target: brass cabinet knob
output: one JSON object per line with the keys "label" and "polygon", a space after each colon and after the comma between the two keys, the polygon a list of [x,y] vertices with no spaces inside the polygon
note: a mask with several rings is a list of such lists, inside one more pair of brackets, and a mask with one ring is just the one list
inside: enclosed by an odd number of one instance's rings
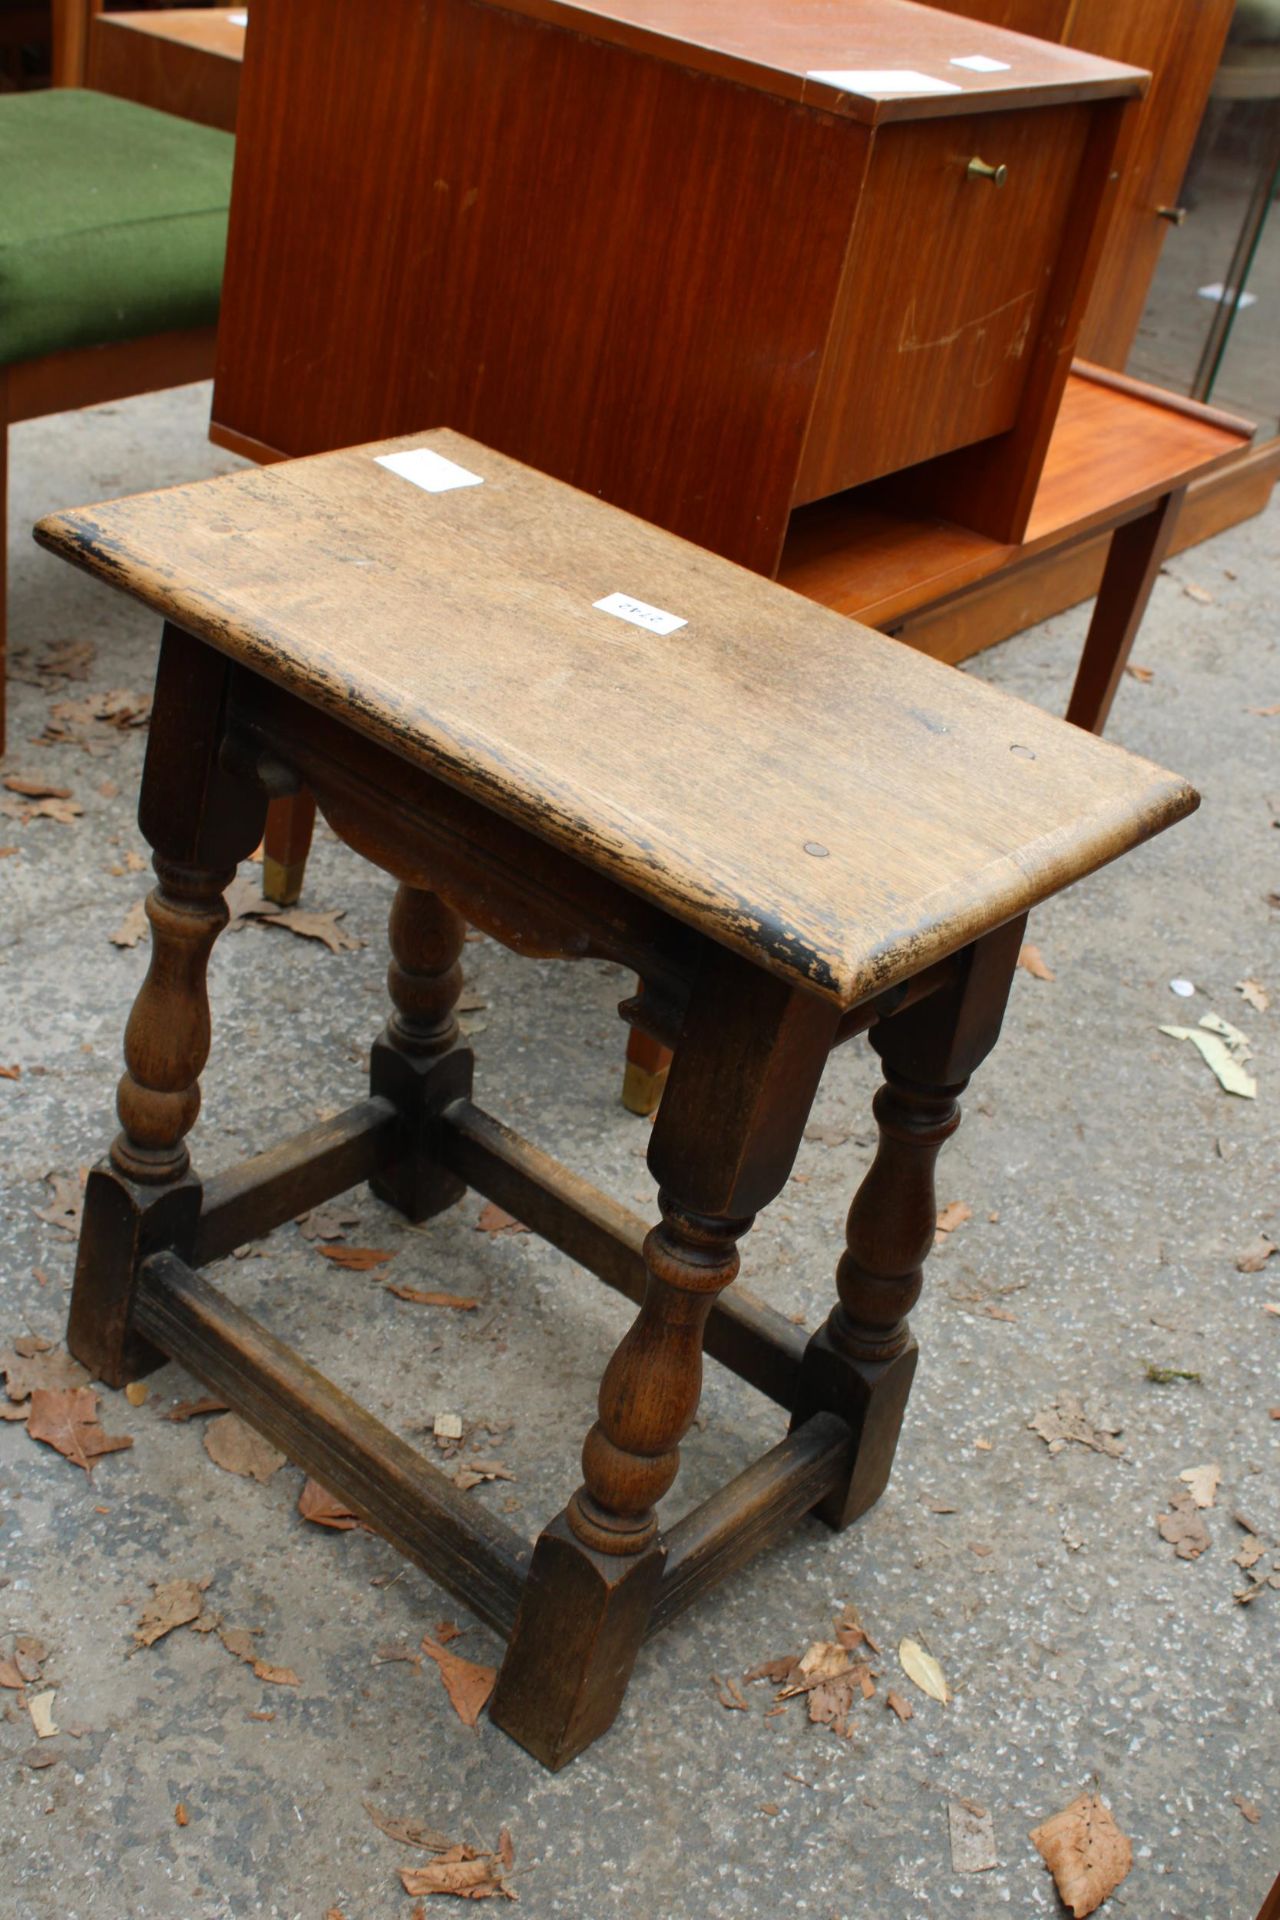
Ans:
{"label": "brass cabinet knob", "polygon": [[988,181],[997,188],[1003,187],[1007,178],[1007,167],[1003,164],[993,166],[975,155],[968,161],[966,172],[968,179]]}
{"label": "brass cabinet knob", "polygon": [[1161,206],[1156,209],[1156,216],[1176,226],[1181,226],[1187,218],[1187,208],[1178,206]]}

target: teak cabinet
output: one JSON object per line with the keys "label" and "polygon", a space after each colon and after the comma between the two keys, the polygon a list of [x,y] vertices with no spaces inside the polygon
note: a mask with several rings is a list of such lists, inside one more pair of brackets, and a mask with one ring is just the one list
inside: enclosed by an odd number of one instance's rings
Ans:
{"label": "teak cabinet", "polygon": [[338,0],[261,0],[250,11],[214,411],[214,438],[260,457],[303,454],[444,423],[768,575],[777,572],[793,508],[908,470],[914,504],[1001,542],[1022,538],[1083,314],[1144,72],[902,0],[613,0],[607,10],[543,0],[385,0],[373,11]]}

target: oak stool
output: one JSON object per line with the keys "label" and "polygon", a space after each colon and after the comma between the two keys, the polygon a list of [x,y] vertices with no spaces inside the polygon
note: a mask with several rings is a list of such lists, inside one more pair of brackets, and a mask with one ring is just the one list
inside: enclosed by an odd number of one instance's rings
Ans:
{"label": "oak stool", "polygon": [[[89,1179],[67,1343],[99,1379],[118,1387],[172,1356],[508,1639],[491,1716],[544,1764],[558,1768],[611,1725],[642,1641],[807,1512],[843,1529],[884,1491],[917,1359],[908,1321],[935,1226],[934,1159],[959,1122],[958,1094],[997,1038],[1028,908],[1192,811],[1198,796],[1178,777],[458,435],[442,429],[48,517],[37,539],[166,617],[139,818],[154,853],[151,965],[127,1026],[118,1136]],[[479,1190],[638,1304],[638,1315],[607,1366],[582,1458],[582,1486],[532,1548],[206,1282],[199,1269],[360,1181],[416,1222]],[[399,881],[390,920],[390,1020],[373,1049],[368,1099],[202,1184],[186,1150],[210,1039],[205,973],[236,864],[257,846],[269,798],[304,783],[342,839]],[[650,1228],[471,1103],[473,1060],[454,1016],[467,921],[524,955],[616,960],[646,983],[623,1016],[675,1052],[648,1153],[661,1219]],[[735,1283],[739,1239],[787,1181],[829,1053],[864,1031],[883,1064],[877,1155],[852,1204],[830,1317],[811,1339]],[[657,1518],[699,1400],[703,1349],[781,1405],[791,1429],[769,1453],[672,1527]]]}

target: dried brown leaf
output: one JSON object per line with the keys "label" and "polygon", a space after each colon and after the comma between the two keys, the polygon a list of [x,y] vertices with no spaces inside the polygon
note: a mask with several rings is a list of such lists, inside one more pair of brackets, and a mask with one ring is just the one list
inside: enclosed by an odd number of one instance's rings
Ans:
{"label": "dried brown leaf", "polygon": [[492,1693],[497,1677],[497,1669],[466,1660],[425,1635],[421,1643],[423,1651],[436,1662],[451,1703],[464,1725],[475,1729],[480,1714]]}
{"label": "dried brown leaf", "polygon": [[274,1447],[235,1413],[228,1412],[212,1420],[202,1436],[205,1450],[215,1464],[227,1471],[266,1484],[285,1462],[285,1455]]}
{"label": "dried brown leaf", "polygon": [[26,1704],[37,1737],[42,1739],[53,1737],[60,1731],[53,1721],[53,1704],[57,1695],[52,1688],[37,1695],[29,1696]]}
{"label": "dried brown leaf", "polygon": [[292,1669],[271,1664],[259,1659],[250,1661],[255,1676],[266,1683],[296,1687],[301,1685],[299,1677]]}
{"label": "dried brown leaf", "polygon": [[306,1478],[300,1493],[296,1509],[302,1518],[315,1524],[338,1530],[349,1530],[363,1524],[359,1515],[353,1512],[340,1497],[334,1495],[312,1478]]}
{"label": "dried brown leaf", "polygon": [[731,1711],[750,1711],[749,1705],[738,1686],[731,1677],[726,1681],[716,1674],[712,1674],[710,1678],[716,1690],[719,1703],[724,1709]]}
{"label": "dried brown leaf", "polygon": [[88,1372],[74,1357],[64,1351],[45,1348],[31,1353],[23,1353],[20,1349],[24,1343],[16,1340],[12,1349],[0,1354],[0,1368],[5,1374],[7,1392],[11,1401],[24,1401],[37,1389],[53,1390],[79,1387],[87,1384],[91,1378]]}
{"label": "dried brown leaf", "polygon": [[967,1203],[952,1201],[937,1213],[935,1243],[937,1244],[958,1226],[972,1218],[972,1209]]}
{"label": "dried brown leaf", "polygon": [[1132,1847],[1107,1808],[1096,1795],[1082,1794],[1065,1809],[1031,1831],[1030,1837],[1052,1873],[1062,1900],[1076,1920],[1083,1920],[1095,1911],[1125,1878],[1132,1865]]}
{"label": "dried brown leaf", "polygon": [[1235,1794],[1231,1796],[1233,1802],[1237,1807],[1246,1821],[1252,1824],[1257,1824],[1260,1819],[1260,1810],[1256,1805],[1240,1794]]}
{"label": "dried brown leaf", "polygon": [[494,1203],[488,1201],[481,1210],[475,1224],[476,1230],[492,1235],[503,1234],[528,1233],[530,1229],[513,1216]]}
{"label": "dried brown leaf", "polygon": [[174,1629],[189,1624],[201,1615],[204,1606],[203,1595],[210,1583],[207,1578],[199,1582],[187,1579],[177,1579],[162,1583],[153,1583],[153,1597],[143,1606],[134,1635],[135,1641],[142,1646],[151,1646]]}
{"label": "dried brown leaf", "polygon": [[354,1247],[343,1244],[327,1245],[317,1247],[318,1252],[345,1270],[359,1272],[367,1272],[394,1259],[395,1251],[363,1247]]}
{"label": "dried brown leaf", "polygon": [[1020,949],[1016,965],[1041,981],[1052,982],[1056,979],[1056,973],[1045,962],[1038,946],[1032,943],[1025,943]]}
{"label": "dried brown leaf", "polygon": [[331,1240],[343,1238],[348,1227],[360,1224],[360,1214],[331,1204],[325,1204],[312,1209],[298,1218],[295,1222],[304,1238],[311,1240]]}
{"label": "dried brown leaf", "polygon": [[1169,1512],[1158,1515],[1157,1524],[1161,1537],[1175,1548],[1177,1556],[1184,1559],[1195,1559],[1211,1545],[1211,1538],[1189,1491],[1181,1490],[1171,1498]]}
{"label": "dried brown leaf", "polygon": [[1256,1011],[1263,1012],[1269,1010],[1270,998],[1268,991],[1260,982],[1253,978],[1247,978],[1237,982],[1237,990]]}
{"label": "dried brown leaf", "polygon": [[398,1298],[416,1304],[435,1306],[462,1311],[473,1311],[481,1304],[478,1298],[437,1291],[421,1290],[406,1284],[396,1283],[386,1283],[386,1290]]}
{"label": "dried brown leaf", "polygon": [[119,927],[109,935],[110,942],[119,948],[135,948],[149,929],[145,899],[139,899],[129,908]]}
{"label": "dried brown leaf", "polygon": [[518,1897],[503,1881],[498,1855],[479,1854],[472,1848],[462,1845],[453,1847],[431,1864],[420,1868],[399,1869],[405,1893],[415,1897],[439,1893],[470,1899],[479,1899],[500,1896],[513,1900]]}
{"label": "dried brown leaf", "polygon": [[396,1819],[384,1813],[366,1798],[362,1803],[372,1822],[387,1836],[401,1843],[436,1853],[448,1853],[452,1844],[447,1836],[413,1819]]}
{"label": "dried brown leaf", "polygon": [[1118,1426],[1094,1423],[1086,1414],[1077,1396],[1062,1393],[1028,1423],[1029,1428],[1045,1440],[1051,1454],[1058,1454],[1069,1441],[1080,1444],[1111,1457],[1121,1457],[1125,1446],[1114,1437],[1120,1430]]}
{"label": "dried brown leaf", "polygon": [[19,795],[35,799],[48,798],[66,799],[71,797],[71,789],[51,784],[37,777],[10,774],[4,776],[2,784],[7,789]]}
{"label": "dried brown leaf", "polygon": [[886,1708],[892,1710],[903,1723],[914,1716],[914,1709],[906,1699],[891,1688],[886,1695],[885,1704]]}
{"label": "dried brown leaf", "polygon": [[761,1679],[767,1680],[773,1684],[778,1685],[790,1678],[800,1666],[800,1656],[788,1655],[780,1658],[764,1662],[745,1673],[743,1678],[746,1683]]}
{"label": "dried brown leaf", "polygon": [[31,1393],[27,1430],[31,1438],[48,1445],[88,1473],[94,1460],[106,1454],[132,1448],[132,1436],[108,1436],[99,1423],[97,1413],[98,1393],[92,1388],[49,1389],[36,1387]]}
{"label": "dried brown leaf", "polygon": [[192,1400],[179,1402],[163,1413],[161,1417],[172,1422],[183,1422],[210,1414],[226,1412],[228,1410],[225,1402],[215,1396],[205,1396]]}
{"label": "dried brown leaf", "polygon": [[337,924],[345,915],[345,909],[315,911],[291,906],[263,917],[264,924],[283,928],[300,937],[317,941],[326,946],[331,953],[358,951],[364,944],[363,940]]}
{"label": "dried brown leaf", "polygon": [[1264,1235],[1259,1235],[1255,1242],[1238,1255],[1235,1263],[1237,1272],[1246,1273],[1256,1273],[1262,1271],[1271,1257],[1278,1251],[1277,1244]]}
{"label": "dried brown leaf", "polygon": [[83,1183],[81,1179],[56,1171],[51,1171],[43,1177],[52,1191],[52,1197],[47,1208],[35,1210],[35,1217],[73,1236],[79,1235],[83,1200]]}

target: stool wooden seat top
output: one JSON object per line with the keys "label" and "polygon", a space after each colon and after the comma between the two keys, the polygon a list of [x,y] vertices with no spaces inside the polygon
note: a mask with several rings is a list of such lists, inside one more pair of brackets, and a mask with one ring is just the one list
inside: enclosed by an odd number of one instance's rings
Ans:
{"label": "stool wooden seat top", "polygon": [[[960,1121],[959,1094],[997,1039],[1029,907],[1191,811],[1198,796],[1176,776],[450,432],[438,431],[48,517],[42,542],[166,616],[138,820],[154,851],[151,964],[127,1024],[116,1141],[88,1177],[67,1339],[72,1353],[113,1386],[174,1358],[508,1639],[490,1717],[548,1766],[560,1767],[611,1726],[643,1640],[808,1513],[842,1529],[877,1500],[888,1482],[917,1359],[909,1321],[937,1223],[933,1163]],[[638,1305],[637,1317],[605,1368],[576,1493],[531,1545],[209,1283],[200,1270],[360,1182],[415,1222],[479,1191]],[[338,834],[399,882],[389,920],[391,1017],[371,1049],[369,1098],[202,1183],[187,1153],[211,1037],[205,973],[236,866],[259,842],[269,800],[306,785]],[[623,1017],[674,1056],[646,1151],[660,1218],[641,1220],[472,1103],[473,1056],[456,1018],[468,921],[522,954],[621,962],[644,983]],[[811,1337],[737,1282],[739,1241],[788,1181],[830,1052],[863,1031],[882,1063],[876,1155],[851,1204],[830,1315]],[[659,1516],[698,1405],[704,1351],[784,1408],[790,1429],[769,1452],[673,1525]]]}
{"label": "stool wooden seat top", "polygon": [[[847,1007],[902,980],[1169,825],[1197,804],[1188,784],[1125,752],[454,433],[442,429],[47,517],[36,538],[142,600],[212,646],[604,872],[749,959]],[[378,461],[419,449],[481,480],[431,493]],[[671,619],[664,633],[598,608],[611,595]]]}

